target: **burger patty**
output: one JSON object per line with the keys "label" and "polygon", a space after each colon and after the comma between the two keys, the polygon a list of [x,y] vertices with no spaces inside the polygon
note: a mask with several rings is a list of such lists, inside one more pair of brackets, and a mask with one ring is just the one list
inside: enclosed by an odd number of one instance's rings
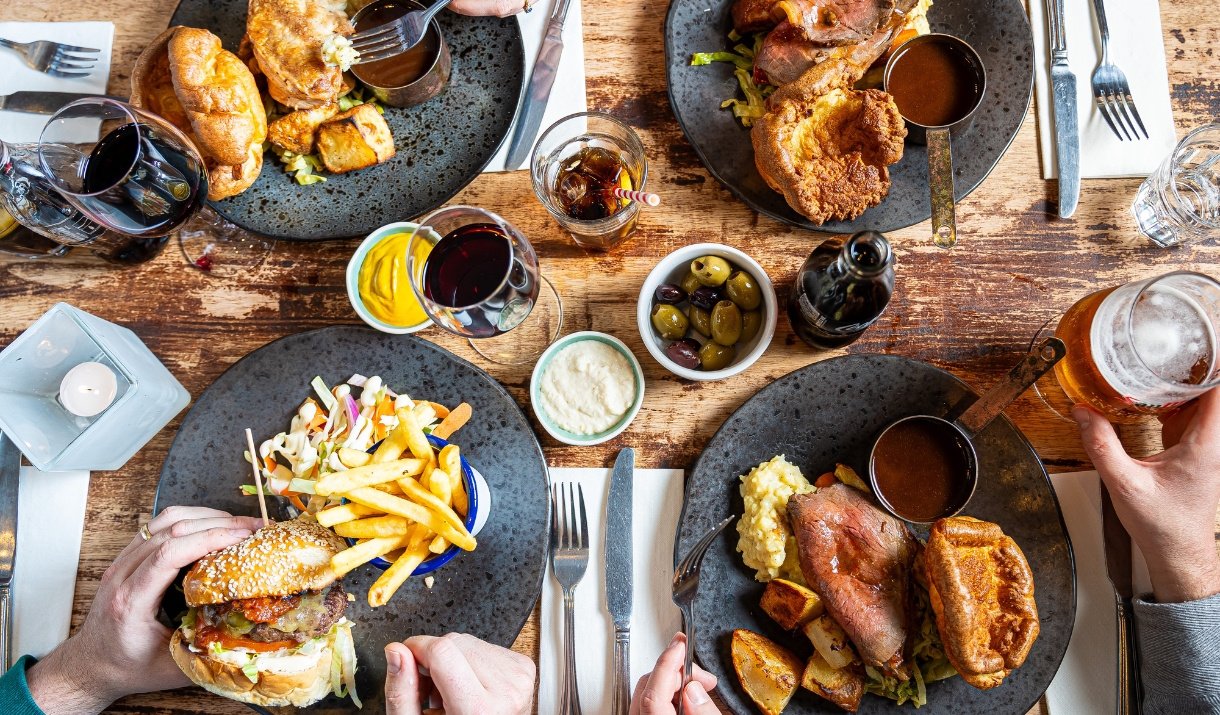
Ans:
{"label": "burger patty", "polygon": [[300,644],[328,633],[333,624],[343,616],[347,603],[346,593],[340,580],[320,592],[308,592],[300,595],[296,606],[269,622],[254,624],[253,628],[244,634],[234,632],[227,618],[230,612],[236,610],[233,603],[206,605],[199,609],[198,615],[203,624],[224,630],[231,635],[243,637],[258,642],[294,641]]}

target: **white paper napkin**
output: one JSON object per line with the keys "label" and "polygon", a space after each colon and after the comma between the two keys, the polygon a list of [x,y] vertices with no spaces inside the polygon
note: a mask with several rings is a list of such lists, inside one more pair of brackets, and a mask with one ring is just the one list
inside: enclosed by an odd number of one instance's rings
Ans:
{"label": "white paper napkin", "polygon": [[[1076,569],[1077,603],[1075,622],[1068,648],[1061,666],[1045,694],[1050,715],[1111,715],[1115,712],[1117,654],[1115,594],[1106,569],[1102,527],[1101,498],[1097,471],[1050,475],[1059,500],[1071,540]],[[1137,595],[1151,592],[1151,586],[1142,552],[1133,544],[1133,570],[1134,590]]]}
{"label": "white paper napkin", "polygon": [[[1064,0],[1066,35],[1070,68],[1076,77],[1080,149],[1080,176],[1084,178],[1145,177],[1155,170],[1176,146],[1177,136],[1172,113],[1158,0],[1105,0],[1105,6],[1110,34],[1110,58],[1126,75],[1134,101],[1150,138],[1137,141],[1119,141],[1096,107],[1091,88],[1091,78],[1101,59],[1101,42],[1090,0]],[[1049,43],[1046,31],[1045,0],[1028,0],[1034,39],[1035,82],[1039,135],[1044,179],[1057,177],[1055,128],[1049,77]]]}
{"label": "white paper napkin", "polygon": [[21,467],[16,561],[13,581],[13,650],[16,656],[30,654],[40,659],[68,637],[71,619],[89,482],[89,471],[41,472],[32,467]]}
{"label": "white paper napkin", "polygon": [[[580,0],[572,0],[562,33],[563,50],[550,96],[535,142],[544,131],[558,120],[569,115],[587,111],[584,65],[581,6]],[[527,88],[548,23],[553,4],[563,0],[538,0],[530,13],[519,13],[517,17],[522,31],[525,57],[525,80]],[[515,124],[499,151],[484,171],[495,172],[508,170],[504,166],[515,129]],[[529,158],[520,169],[529,170]]]}
{"label": "white paper napkin", "polygon": [[[662,651],[681,628],[681,615],[671,598],[674,538],[683,500],[683,471],[663,469],[636,469],[633,485],[633,605],[630,654],[631,690],[642,675],[651,671]],[[608,613],[605,594],[604,523],[611,469],[550,468],[551,483],[577,481],[583,487],[591,545],[588,569],[574,592],[576,663],[582,711],[588,715],[609,715],[613,704],[613,623]],[[561,590],[548,567],[542,592],[538,715],[553,715],[557,712],[560,676],[563,662],[563,607]]]}
{"label": "white paper napkin", "polygon": [[[17,42],[47,40],[101,50],[88,77],[80,78],[59,78],[31,69],[16,51],[0,47],[0,94],[6,95],[18,91],[49,91],[94,94],[105,94],[110,70],[114,25],[109,22],[0,22],[0,37]],[[44,115],[0,110],[0,140],[17,143],[32,143],[37,142],[48,117]],[[94,128],[80,127],[78,136],[64,137],[61,141],[86,143],[98,141],[99,121]]]}

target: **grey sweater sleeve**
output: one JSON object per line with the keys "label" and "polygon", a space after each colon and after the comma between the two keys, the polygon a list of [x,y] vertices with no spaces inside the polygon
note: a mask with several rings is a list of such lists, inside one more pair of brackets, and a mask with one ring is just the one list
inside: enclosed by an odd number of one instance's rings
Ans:
{"label": "grey sweater sleeve", "polygon": [[1144,689],[1144,715],[1220,715],[1220,594],[1209,598],[1179,604],[1159,604],[1136,599],[1134,603],[1140,652],[1141,678]]}

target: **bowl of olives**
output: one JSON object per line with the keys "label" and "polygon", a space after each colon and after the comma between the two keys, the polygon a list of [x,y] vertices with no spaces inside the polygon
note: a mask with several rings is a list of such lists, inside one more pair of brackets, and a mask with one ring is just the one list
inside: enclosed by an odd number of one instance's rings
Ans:
{"label": "bowl of olives", "polygon": [[644,344],[655,359],[674,374],[693,380],[718,380],[740,373],[756,361],[768,347],[776,329],[778,305],[774,289],[766,273],[758,263],[741,251],[721,244],[696,244],[679,249],[665,257],[650,273],[642,285],[637,308],[637,322]]}

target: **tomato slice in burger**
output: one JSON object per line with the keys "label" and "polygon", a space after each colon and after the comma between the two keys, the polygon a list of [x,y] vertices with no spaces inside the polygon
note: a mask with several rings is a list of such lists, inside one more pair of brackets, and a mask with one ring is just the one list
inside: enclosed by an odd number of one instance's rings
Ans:
{"label": "tomato slice in burger", "polygon": [[254,652],[273,652],[281,649],[294,647],[299,644],[292,640],[269,642],[260,642],[252,639],[227,635],[221,630],[214,627],[205,625],[197,629],[194,645],[198,648],[207,651],[211,643],[218,643],[223,649],[230,650],[240,648]]}

